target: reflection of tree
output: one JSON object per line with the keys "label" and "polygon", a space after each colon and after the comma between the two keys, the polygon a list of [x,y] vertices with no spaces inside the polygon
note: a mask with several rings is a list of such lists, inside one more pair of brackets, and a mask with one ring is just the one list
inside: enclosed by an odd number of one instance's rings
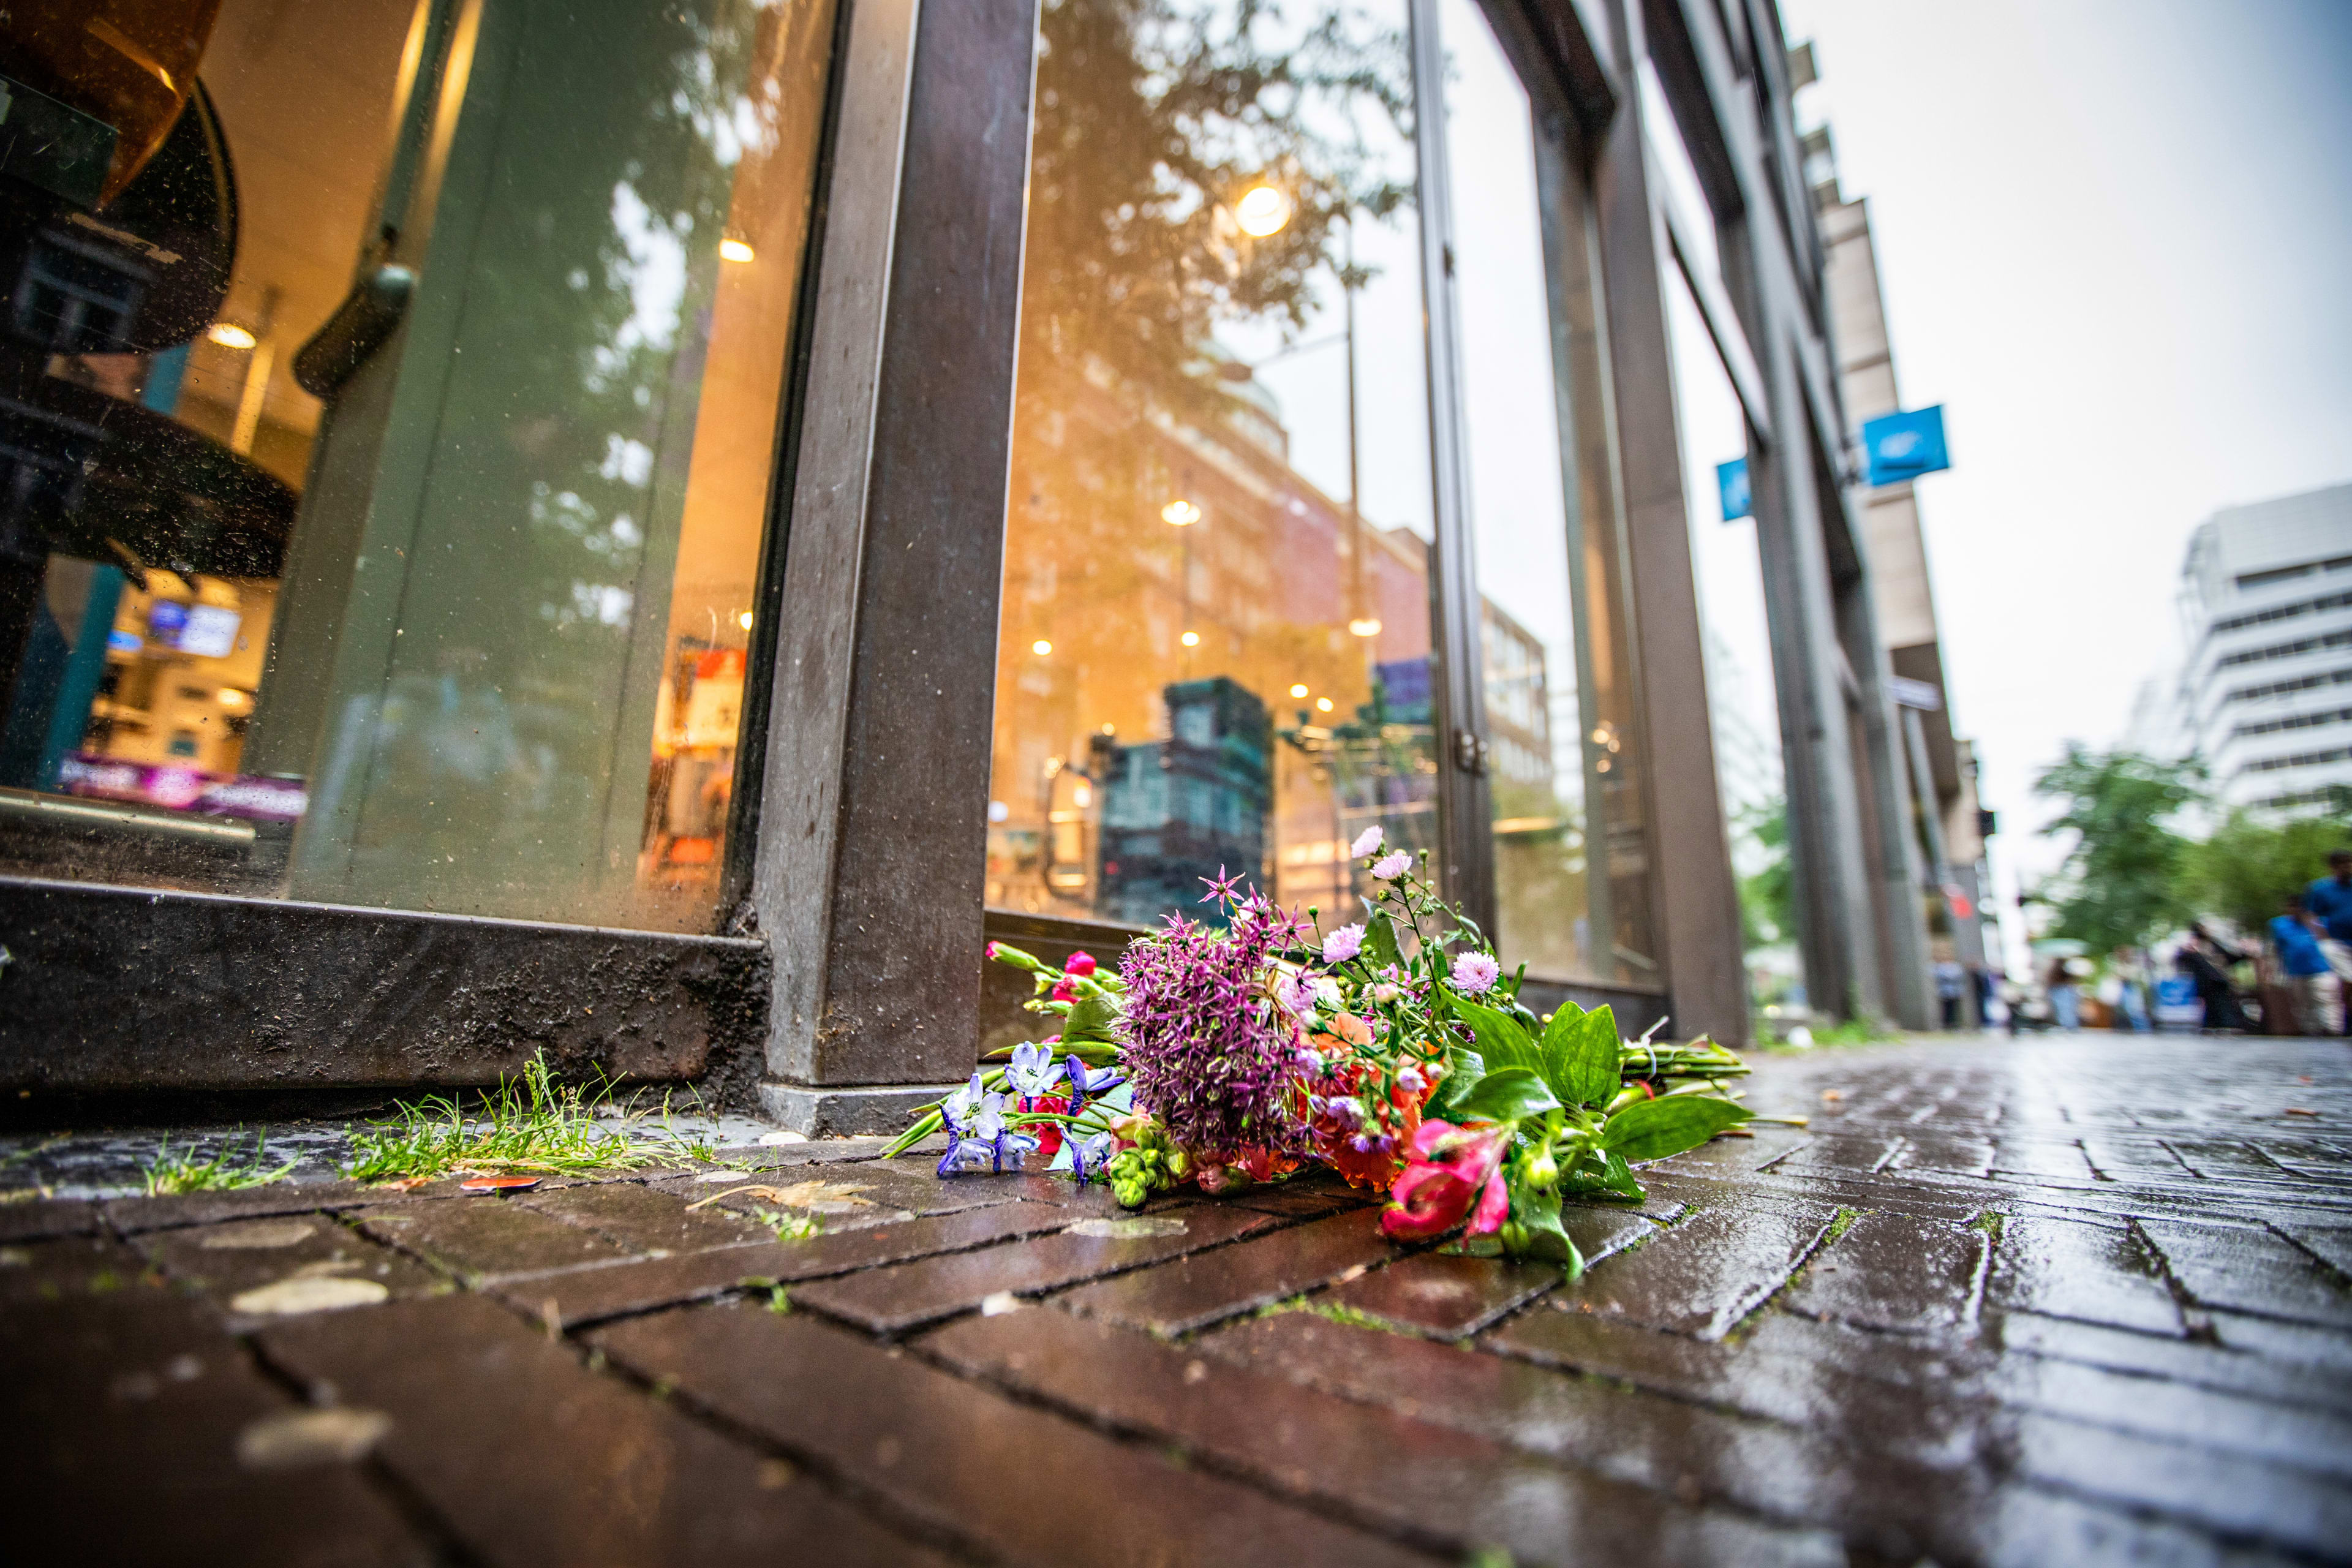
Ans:
{"label": "reflection of tree", "polygon": [[1753,861],[1757,868],[1741,876],[1738,884],[1745,950],[1751,951],[1793,941],[1796,937],[1793,874],[1789,847],[1787,802],[1777,796],[1768,802],[1739,809],[1734,819],[1738,860]]}
{"label": "reflection of tree", "polygon": [[491,113],[462,128],[496,149],[488,184],[446,201],[436,226],[478,225],[442,288],[461,298],[417,558],[411,563],[399,668],[385,701],[366,836],[372,844],[513,880],[530,865],[577,867],[613,797],[643,788],[645,758],[615,744],[630,704],[650,701],[652,676],[633,663],[633,646],[664,628],[713,287],[737,163],[777,138],[784,59],[813,47],[799,18],[822,7],[762,5],[756,0],[701,0],[684,5],[599,5],[593,27],[531,27]]}
{"label": "reflection of tree", "polygon": [[[997,796],[1025,816],[1049,753],[1071,754],[1105,723],[1127,739],[1155,721],[1160,689],[1170,681],[1226,673],[1272,704],[1292,681],[1361,697],[1368,679],[1361,647],[1328,634],[1339,619],[1338,537],[1284,507],[1305,485],[1288,471],[1278,428],[1214,338],[1221,326],[1268,324],[1295,338],[1339,300],[1343,229],[1350,215],[1392,216],[1409,195],[1409,169],[1388,166],[1410,119],[1403,38],[1350,6],[1318,10],[1303,29],[1257,0],[1046,0],[1042,17],[999,690]],[[1259,183],[1276,184],[1293,203],[1291,221],[1271,237],[1250,238],[1233,221],[1231,204]],[[1208,507],[1207,522],[1181,530],[1160,521],[1160,508],[1180,496]],[[1030,656],[1040,639],[1055,649],[1049,664]],[[1196,652],[1178,641],[1187,629],[1202,634]]]}

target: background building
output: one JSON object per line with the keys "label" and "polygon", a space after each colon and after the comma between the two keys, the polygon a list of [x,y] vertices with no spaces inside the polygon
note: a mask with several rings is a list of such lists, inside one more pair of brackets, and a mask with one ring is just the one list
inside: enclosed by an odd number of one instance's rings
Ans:
{"label": "background building", "polygon": [[2215,800],[2224,807],[2289,809],[2326,803],[2335,792],[2352,789],[2352,484],[2221,510],[2195,530],[2186,554],[2178,602],[2186,652],[2180,667],[2147,684],[2137,702],[2127,742],[2154,755],[2203,757]]}

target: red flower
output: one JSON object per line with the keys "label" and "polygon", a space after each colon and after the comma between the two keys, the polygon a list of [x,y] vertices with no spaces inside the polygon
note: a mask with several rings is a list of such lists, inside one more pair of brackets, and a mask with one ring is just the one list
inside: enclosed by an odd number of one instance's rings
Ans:
{"label": "red flower", "polygon": [[1098,962],[1091,955],[1081,949],[1072,953],[1063,967],[1067,975],[1082,978],[1093,975],[1098,968]]}
{"label": "red flower", "polygon": [[1065,978],[1055,983],[1050,994],[1050,1001],[1076,1002],[1076,992],[1070,979]]}
{"label": "red flower", "polygon": [[[1056,1122],[1026,1123],[1026,1130],[1039,1140],[1038,1155],[1042,1161],[1049,1161],[1055,1156],[1064,1141],[1064,1127]],[[1067,1096],[1055,1094],[1037,1097],[1022,1096],[1019,1102],[1022,1110],[1045,1113],[1059,1113],[1068,1110],[1069,1101]]]}
{"label": "red flower", "polygon": [[1508,1195],[1499,1168],[1510,1133],[1501,1126],[1462,1129],[1439,1120],[1423,1122],[1412,1140],[1409,1163],[1391,1185],[1391,1203],[1382,1215],[1382,1231],[1393,1239],[1416,1240],[1435,1237],[1467,1220],[1467,1234],[1475,1236],[1499,1229],[1508,1212]]}

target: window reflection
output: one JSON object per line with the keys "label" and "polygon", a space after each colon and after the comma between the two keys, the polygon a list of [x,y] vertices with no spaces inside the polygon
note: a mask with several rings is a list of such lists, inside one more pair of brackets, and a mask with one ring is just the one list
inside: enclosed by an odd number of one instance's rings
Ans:
{"label": "window reflection", "polygon": [[[714,923],[753,594],[832,27],[826,0],[698,0],[679,5],[370,0],[292,7],[268,0],[147,0],[102,9],[190,47],[182,108],[115,90],[121,66],[83,6],[39,3],[0,15],[0,70],[15,100],[112,147],[168,130],[142,167],[120,153],[36,171],[11,153],[0,216],[16,282],[0,542],[14,553],[0,686],[13,689],[0,790],[0,856],[49,869],[476,913],[706,928]],[[69,844],[34,830],[58,795],[135,809],[88,814]]]}
{"label": "window reflection", "polygon": [[1255,5],[1051,0],[1043,7],[990,812],[988,900],[1018,910],[1143,922],[1199,903],[1202,877],[1238,872],[1283,900],[1343,914],[1360,892],[1346,847],[1369,826],[1410,848],[1435,843],[1426,408],[1411,211],[1410,87],[1401,6],[1350,6],[1278,16]]}

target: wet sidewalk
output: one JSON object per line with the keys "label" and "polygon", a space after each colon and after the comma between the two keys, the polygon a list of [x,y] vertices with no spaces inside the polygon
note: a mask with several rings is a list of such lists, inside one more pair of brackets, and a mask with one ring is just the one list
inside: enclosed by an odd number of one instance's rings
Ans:
{"label": "wet sidewalk", "polygon": [[2230,1563],[2352,1559],[2352,1047],[2341,1042],[2075,1039],[1922,1043],[1760,1060],[1752,1103],[1812,1122],[1723,1141],[1644,1173],[1648,1202],[1574,1215],[1586,1276],[1385,1243],[1373,1207],[1321,1178],[1122,1215],[1105,1193],[1034,1175],[933,1180],[926,1160],[877,1161],[873,1143],[730,1149],[736,1168],[657,1171],[492,1196],[312,1183],[169,1198],[37,1199],[0,1205],[0,1372],[13,1561],[149,1563]]}

